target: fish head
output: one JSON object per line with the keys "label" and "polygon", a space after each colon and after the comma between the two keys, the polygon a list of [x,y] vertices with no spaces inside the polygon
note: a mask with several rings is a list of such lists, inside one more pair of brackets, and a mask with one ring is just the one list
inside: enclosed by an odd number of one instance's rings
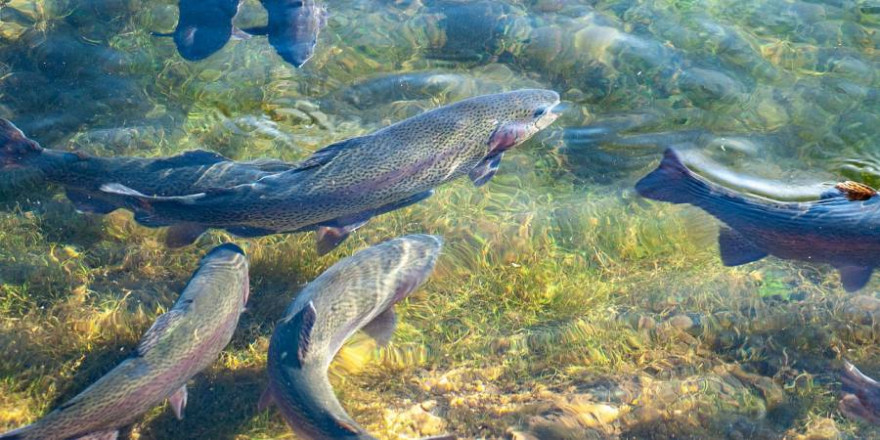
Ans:
{"label": "fish head", "polygon": [[487,140],[488,149],[487,157],[501,153],[525,142],[538,132],[552,124],[560,115],[554,111],[560,101],[560,97],[555,91],[539,89],[525,89],[483,97],[493,116],[494,128]]}
{"label": "fish head", "polygon": [[[226,283],[234,283],[241,300],[242,309],[248,301],[249,295],[249,286],[248,263],[245,253],[240,247],[232,243],[225,243],[214,248],[210,251],[201,259],[200,266],[200,271],[205,269],[219,272],[223,274],[219,279]],[[226,291],[223,289],[217,289],[221,291]]]}
{"label": "fish head", "polygon": [[318,40],[314,39],[306,42],[299,42],[276,47],[276,50],[280,57],[287,62],[298,68],[303,66],[314,54],[317,41]]}
{"label": "fish head", "polygon": [[421,286],[432,272],[444,241],[438,236],[419,234],[415,234],[398,238],[387,243],[392,248],[388,252],[388,259],[392,260],[388,266],[394,268],[388,277],[394,284],[388,293],[392,294],[390,304],[396,303],[408,296]]}

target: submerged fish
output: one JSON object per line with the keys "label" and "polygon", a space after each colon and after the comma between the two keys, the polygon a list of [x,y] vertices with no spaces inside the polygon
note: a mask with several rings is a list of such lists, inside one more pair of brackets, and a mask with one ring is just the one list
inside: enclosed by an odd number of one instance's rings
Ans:
{"label": "submerged fish", "polygon": [[277,233],[317,230],[319,253],[329,252],[354,230],[364,225],[371,217],[398,209],[428,198],[437,186],[467,174],[478,187],[494,177],[505,151],[522,143],[554,121],[558,115],[551,110],[559,103],[559,95],[554,91],[530,89],[471,98],[412,117],[371,134],[346,140],[321,149],[289,171],[265,177],[253,183],[173,197],[150,196],[124,185],[106,185],[101,188],[109,193],[128,196],[137,220],[145,225],[157,227],[181,222],[208,227],[221,228],[240,236],[259,236]]}
{"label": "submerged fish", "polygon": [[276,404],[287,423],[300,438],[317,440],[360,439],[374,439],[347,414],[335,396],[327,375],[329,365],[346,340],[361,329],[383,346],[390,340],[396,322],[393,306],[416,290],[431,273],[441,249],[442,239],[428,235],[409,235],[368,248],[335,264],[312,282],[298,295],[277,325],[271,339],[267,362],[269,385],[260,400],[261,409],[272,403]]}
{"label": "submerged fish", "polygon": [[686,167],[675,150],[667,149],[658,168],[640,180],[635,186],[638,193],[647,198],[674,203],[687,203],[701,208],[728,225],[720,230],[719,243],[721,258],[725,265],[734,266],[756,261],[768,255],[784,258],[830,264],[839,270],[843,286],[848,291],[858,290],[868,282],[874,268],[880,260],[880,198],[872,188],[853,182],[844,182],[823,193],[820,199],[812,202],[782,202],[762,197],[742,194],[704,179]]}
{"label": "submerged fish", "polygon": [[193,61],[204,59],[218,51],[228,42],[233,35],[243,35],[233,26],[233,20],[238,11],[240,0],[179,0],[179,21],[173,33],[153,33],[157,36],[172,37],[181,56],[185,59]]}
{"label": "submerged fish", "polygon": [[318,36],[321,29],[326,26],[327,11],[325,7],[317,1],[313,0],[296,1],[292,0],[260,0],[268,14],[268,22],[267,26],[244,29],[244,32],[254,35],[267,35],[270,43],[282,59],[298,68],[305,64],[314,54]]}
{"label": "submerged fish", "polygon": [[851,418],[859,419],[880,426],[880,383],[865,375],[849,362],[845,361],[843,374],[841,378],[843,385],[844,396],[839,403],[839,407],[842,413]]}
{"label": "submerged fish", "polygon": [[[26,137],[17,127],[7,120],[0,118],[0,175],[3,181],[1,186],[15,186],[16,182],[10,181],[17,178],[32,183],[45,181],[63,186],[68,197],[80,211],[105,214],[125,205],[125,198],[99,190],[101,185],[112,182],[121,183],[144,193],[169,196],[186,194],[225,185],[231,186],[251,182],[262,177],[290,169],[291,165],[275,160],[262,160],[250,162],[235,162],[216,153],[202,150],[189,151],[169,158],[145,158],[127,157],[105,158],[91,156],[81,152],[68,152],[43,148],[36,142]],[[170,229],[165,241],[172,247],[190,243],[204,231],[198,227],[193,237],[190,225],[178,224]]]}
{"label": "submerged fish", "polygon": [[225,244],[215,248],[202,258],[199,266],[172,309],[160,316],[145,334],[131,356],[79,394],[31,425],[0,435],[1,440],[112,440],[117,438],[119,429],[131,423],[163,400],[168,399],[177,417],[181,418],[187,399],[186,381],[214,362],[223,348],[229,343],[248,298],[249,289],[248,264],[243,251],[233,244]]}

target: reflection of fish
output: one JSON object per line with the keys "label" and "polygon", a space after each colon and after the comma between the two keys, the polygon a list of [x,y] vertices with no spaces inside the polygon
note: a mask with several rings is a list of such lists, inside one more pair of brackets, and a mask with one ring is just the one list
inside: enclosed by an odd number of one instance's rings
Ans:
{"label": "reflection of fish", "polygon": [[769,255],[785,258],[831,264],[839,270],[844,288],[850,292],[859,289],[867,283],[880,255],[880,237],[875,233],[880,212],[880,197],[872,188],[852,182],[845,182],[821,195],[821,199],[813,202],[780,202],[761,197],[744,195],[708,181],[689,170],[681,161],[676,151],[668,148],[659,167],[636,183],[636,190],[644,197],[674,203],[687,203],[699,207],[728,225],[720,231],[719,242],[722,261],[730,267],[755,261]]}
{"label": "reflection of fish", "polygon": [[179,0],[179,20],[174,32],[166,34],[155,33],[156,36],[172,36],[179,52],[184,59],[195,61],[204,59],[221,49],[237,31],[233,25],[233,20],[238,11],[240,0]]}
{"label": "reflection of fish", "polygon": [[845,360],[844,370],[841,378],[843,385],[843,389],[845,393],[839,404],[839,407],[842,413],[851,418],[860,419],[869,423],[880,425],[880,384],[873,379],[865,375],[849,362]]}
{"label": "reflection of fish", "polygon": [[[14,187],[19,184],[46,181],[63,186],[68,197],[80,211],[105,214],[125,205],[122,197],[100,191],[100,185],[110,182],[118,182],[145,193],[169,196],[180,195],[225,185],[234,185],[250,182],[273,173],[290,169],[290,165],[279,161],[269,160],[249,162],[235,162],[215,153],[201,150],[191,151],[172,157],[156,159],[127,157],[109,158],[94,157],[78,152],[67,152],[43,148],[36,142],[28,138],[9,121],[0,118],[0,173],[3,177],[0,187]],[[167,235],[168,245],[178,245],[179,240],[189,243],[200,234],[201,230],[193,237],[188,238],[190,227],[186,225],[176,225]]]}
{"label": "reflection of fish", "polygon": [[374,439],[346,413],[335,396],[327,375],[329,365],[346,340],[361,329],[384,346],[390,339],[397,320],[392,306],[405,298],[421,285],[432,271],[442,245],[441,238],[427,235],[410,235],[373,246],[335,264],[307,286],[296,298],[276,327],[271,339],[267,362],[269,384],[260,402],[261,409],[272,403],[276,404],[286,421],[299,437],[307,439]]}
{"label": "reflection of fish", "polygon": [[290,171],[263,178],[253,183],[177,197],[152,197],[121,185],[106,185],[101,188],[111,193],[129,196],[138,221],[148,226],[161,226],[182,222],[225,229],[240,236],[258,236],[276,233],[318,230],[319,252],[328,252],[372,217],[415,203],[430,196],[435,187],[467,174],[477,186],[483,185],[493,177],[505,151],[524,142],[556,119],[557,115],[552,110],[559,102],[559,94],[548,90],[521,90],[468,99],[412,117],[365,136],[350,139],[321,149]]}
{"label": "reflection of fish", "polygon": [[176,416],[180,419],[187,400],[186,382],[215,361],[222,349],[229,343],[248,298],[249,284],[247,259],[240,248],[232,244],[224,244],[215,248],[202,259],[198,268],[172,309],[160,316],[145,334],[131,356],[82,392],[33,424],[0,436],[1,440],[111,440],[117,438],[118,429],[129,424],[163,400],[169,399]]}
{"label": "reflection of fish", "polygon": [[296,1],[292,0],[260,0],[268,14],[268,26],[245,29],[245,32],[254,35],[267,35],[269,42],[283,59],[296,67],[301,67],[313,56],[319,32],[326,24],[327,13],[325,7],[315,0]]}

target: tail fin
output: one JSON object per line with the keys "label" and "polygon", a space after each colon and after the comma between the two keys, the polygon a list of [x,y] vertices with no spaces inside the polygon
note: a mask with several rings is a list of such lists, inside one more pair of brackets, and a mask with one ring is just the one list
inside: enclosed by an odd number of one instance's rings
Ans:
{"label": "tail fin", "polygon": [[5,119],[0,118],[0,164],[5,165],[15,165],[23,159],[29,156],[39,154],[43,149],[38,143],[30,139],[17,127],[11,122]]}
{"label": "tail fin", "polygon": [[694,201],[695,196],[706,191],[707,187],[706,183],[692,172],[682,161],[678,153],[674,149],[670,148],[664,152],[664,156],[657,169],[647,175],[636,183],[635,188],[640,195],[647,198],[674,203],[690,203]]}

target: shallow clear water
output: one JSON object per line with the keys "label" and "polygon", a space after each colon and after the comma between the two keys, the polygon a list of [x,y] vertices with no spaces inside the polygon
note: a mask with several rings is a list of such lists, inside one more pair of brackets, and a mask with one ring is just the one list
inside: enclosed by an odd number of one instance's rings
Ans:
{"label": "shallow clear water", "polygon": [[[0,420],[0,432],[27,424],[69,399],[124,359],[155,318],[172,306],[201,255],[219,242],[235,240],[251,257],[252,296],[231,343],[213,366],[191,381],[186,418],[180,422],[162,405],[142,417],[129,434],[138,439],[243,439],[294,438],[278,413],[255,408],[265,381],[266,350],[275,321],[305,283],[353,251],[405,233],[424,232],[445,236],[446,246],[434,274],[420,290],[397,308],[401,320],[390,347],[380,349],[359,335],[340,354],[330,371],[337,395],[354,419],[380,438],[405,439],[450,432],[462,438],[572,439],[589,438],[880,438],[879,428],[850,420],[838,408],[844,357],[872,376],[880,376],[878,280],[848,294],[832,266],[770,257],[738,267],[723,266],[716,241],[720,222],[696,207],[650,201],[635,194],[634,183],[655,168],[664,149],[675,145],[704,176],[743,191],[785,200],[811,200],[842,179],[880,186],[880,8],[869,1],[635,1],[424,1],[359,0],[327,2],[328,16],[312,58],[300,69],[282,60],[264,36],[232,41],[203,61],[183,60],[171,38],[152,35],[174,30],[178,15],[177,2],[128,0],[0,1],[0,114],[47,148],[84,151],[99,156],[163,156],[203,147],[240,161],[268,157],[295,162],[321,147],[467,97],[527,87],[558,90],[567,110],[554,124],[506,155],[496,178],[478,189],[464,178],[443,187],[421,204],[375,218],[333,253],[318,257],[312,232],[243,240],[215,230],[190,247],[170,251],[161,244],[162,231],[141,227],[123,209],[106,216],[76,213],[61,190],[9,171],[0,180]],[[267,15],[258,1],[246,0],[234,22],[243,29],[264,23]]]}

